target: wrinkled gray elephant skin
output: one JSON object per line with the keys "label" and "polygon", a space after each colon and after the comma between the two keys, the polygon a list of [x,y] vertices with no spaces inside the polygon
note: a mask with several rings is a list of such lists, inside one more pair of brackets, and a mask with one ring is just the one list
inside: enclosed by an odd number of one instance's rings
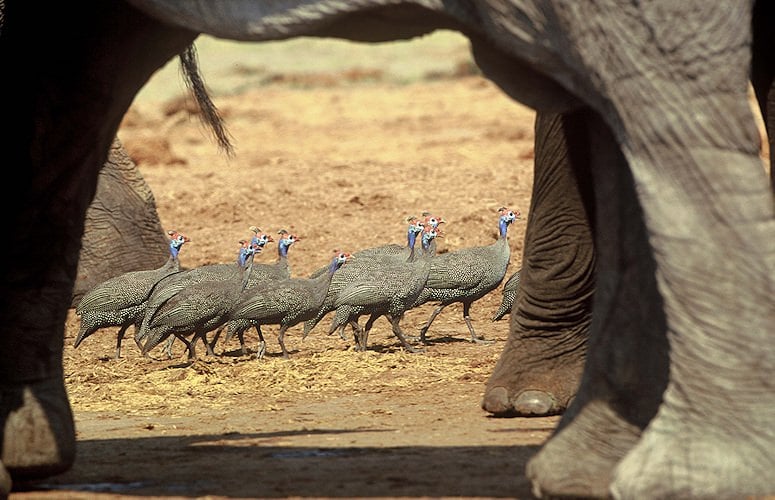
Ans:
{"label": "wrinkled gray elephant skin", "polygon": [[156,209],[154,197],[133,161],[127,154],[117,137],[111,146],[108,158],[100,171],[95,195],[86,212],[84,231],[78,264],[78,268],[71,306],[75,306],[86,291],[111,278],[127,272],[157,268],[166,262],[168,255],[168,245]]}
{"label": "wrinkled gray elephant skin", "polygon": [[[556,433],[529,463],[527,472],[539,496],[577,496],[730,498],[775,493],[775,430],[773,426],[775,349],[771,331],[775,314],[775,216],[772,190],[758,155],[758,137],[746,94],[750,75],[759,95],[770,96],[772,65],[757,54],[751,2],[656,1],[384,1],[145,1],[52,4],[14,0],[6,2],[0,45],[2,68],[15,78],[0,78],[3,94],[16,96],[0,118],[10,137],[1,155],[18,175],[7,178],[0,195],[7,221],[1,276],[0,365],[2,464],[12,477],[43,475],[66,469],[73,461],[74,439],[62,374],[63,324],[73,291],[85,214],[122,115],[149,76],[203,33],[239,40],[262,41],[308,35],[371,41],[408,38],[441,28],[458,29],[471,39],[473,55],[483,71],[509,95],[539,110],[538,128],[559,137],[567,152],[546,150],[546,156],[568,154],[568,166],[536,163],[537,182],[529,222],[524,277],[511,319],[511,337],[482,403],[492,411],[545,413],[568,405]],[[560,369],[570,378],[582,373],[575,399],[569,387],[541,387],[541,365],[579,350]],[[568,241],[562,227],[581,237],[569,252],[582,255],[580,266],[557,248]],[[18,438],[38,430],[57,429],[56,437],[33,443]],[[569,291],[536,280],[555,279],[574,287]],[[519,338],[527,339],[524,351],[515,347]],[[514,361],[527,358],[525,369]]]}

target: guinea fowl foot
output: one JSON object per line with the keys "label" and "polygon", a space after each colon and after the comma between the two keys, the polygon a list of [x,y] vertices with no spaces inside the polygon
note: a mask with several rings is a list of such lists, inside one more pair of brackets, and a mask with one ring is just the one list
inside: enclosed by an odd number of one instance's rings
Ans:
{"label": "guinea fowl foot", "polygon": [[262,340],[263,341],[259,341],[259,345],[258,349],[256,353],[256,359],[259,360],[263,359],[265,355],[266,351],[266,342]]}

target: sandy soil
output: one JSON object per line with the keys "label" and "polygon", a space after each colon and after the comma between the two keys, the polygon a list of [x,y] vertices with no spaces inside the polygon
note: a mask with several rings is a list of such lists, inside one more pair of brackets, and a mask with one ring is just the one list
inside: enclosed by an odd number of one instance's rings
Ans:
{"label": "sandy soil", "polygon": [[[403,352],[384,319],[375,324],[368,353],[354,352],[352,341],[326,335],[327,318],[302,342],[300,326],[291,329],[285,339],[292,356],[284,360],[275,341],[276,326],[264,327],[269,345],[267,357],[261,361],[240,354],[236,340],[217,346],[218,355],[188,363],[179,344],[171,361],[158,349],[151,360],[143,359],[128,335],[121,360],[113,360],[116,329],[107,329],[88,338],[76,351],[72,346],[80,322],[72,312],[66,328],[65,376],[75,414],[78,437],[78,459],[72,471],[12,494],[10,498],[339,497],[531,497],[523,467],[558,422],[557,418],[493,419],[479,408],[484,387],[507,337],[508,321],[490,322],[502,298],[498,289],[473,306],[473,323],[478,333],[495,342],[487,346],[470,344],[460,307],[449,307],[433,324],[426,353]],[[251,224],[273,233],[284,228],[303,238],[290,251],[291,274],[302,277],[327,262],[332,249],[356,250],[384,243],[405,241],[405,217],[428,209],[448,220],[440,252],[495,242],[497,210],[502,204],[521,211],[523,218],[510,229],[511,271],[519,269],[532,180],[533,112],[509,100],[489,82],[472,72],[465,46],[456,40],[436,46],[447,65],[408,75],[385,70],[380,59],[370,67],[348,50],[322,49],[333,60],[351,62],[353,66],[311,71],[223,65],[215,100],[227,120],[237,153],[230,159],[221,154],[198,121],[189,115],[176,78],[156,84],[159,94],[136,100],[119,134],[153,191],[164,228],[185,232],[192,240],[180,253],[184,267],[234,260],[239,239],[248,236]],[[432,311],[429,305],[408,312],[402,325],[414,334]],[[226,56],[223,47],[201,54],[212,62]],[[256,261],[274,262],[276,244]],[[439,63],[438,52],[428,51],[425,64]],[[255,349],[257,337],[248,333],[249,348]]]}

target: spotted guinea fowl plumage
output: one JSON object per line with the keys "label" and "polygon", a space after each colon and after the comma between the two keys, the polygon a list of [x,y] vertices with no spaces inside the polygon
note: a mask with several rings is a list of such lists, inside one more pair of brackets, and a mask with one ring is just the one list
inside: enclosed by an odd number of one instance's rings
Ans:
{"label": "spotted guinea fowl plumage", "polygon": [[[340,291],[348,284],[359,279],[362,269],[371,269],[381,261],[397,259],[406,260],[410,255],[416,238],[422,232],[423,224],[418,218],[413,216],[407,218],[407,244],[403,246],[395,244],[390,244],[367,248],[354,253],[349,261],[347,267],[334,275],[326,296],[317,314],[312,318],[304,322],[304,339],[318,323],[329,313],[335,310],[334,304]],[[340,329],[340,336],[344,336],[343,331],[345,324]],[[321,274],[319,269],[311,277]]]}
{"label": "spotted guinea fowl plumage", "polygon": [[[134,324],[136,333],[146,310],[147,301],[154,286],[162,279],[180,271],[179,252],[185,242],[190,241],[188,237],[173,230],[168,231],[170,256],[163,266],[156,269],[128,272],[102,282],[84,294],[76,309],[76,313],[80,318],[80,328],[74,343],[75,349],[88,337],[104,327],[119,326],[116,345],[115,358],[120,358],[122,340],[129,326]],[[138,347],[142,347],[138,342]]]}
{"label": "spotted guinea fowl plumage", "polygon": [[[377,257],[390,256],[407,259],[411,251],[409,243],[409,234],[407,234],[407,244],[403,245],[395,243],[390,243],[364,249],[358,251],[352,254],[352,258],[358,260],[371,257]],[[415,236],[421,233],[423,225],[430,225],[435,228],[445,222],[443,218],[434,215],[430,212],[426,211],[422,213],[423,219],[419,219],[415,216],[410,216],[405,219],[409,225],[408,232],[414,232]],[[310,275],[310,277],[315,277],[326,272],[329,266],[322,266]],[[435,241],[431,245],[435,245]]]}
{"label": "spotted guinea fowl plumage", "polygon": [[505,315],[510,314],[520,283],[521,269],[514,272],[506,281],[502,290],[502,301],[497,311],[493,316],[492,321],[500,321]]}
{"label": "spotted guinea fowl plumage", "polygon": [[[253,267],[247,284],[246,289],[250,289],[277,281],[291,278],[291,271],[288,256],[289,251],[292,246],[302,239],[296,234],[291,233],[284,229],[282,229],[278,231],[280,237],[277,243],[278,253],[276,261],[272,263],[253,263]],[[247,349],[245,343],[244,336],[246,329],[240,329],[234,333],[228,333],[227,339],[230,339],[235,333],[239,340],[241,350],[243,354],[247,354]],[[211,342],[208,347],[209,352],[212,352],[214,346],[217,342],[224,330],[228,330],[228,323],[217,329]],[[256,327],[260,342],[263,342],[260,330]]]}
{"label": "spotted guinea fowl plumage", "polygon": [[[385,246],[366,250],[366,255],[370,257],[377,257],[379,259],[365,266],[371,271],[385,263],[390,263],[392,259],[405,260],[409,258],[414,248],[416,237],[422,233],[425,228],[430,228],[434,230],[434,235],[439,236],[441,231],[437,228],[446,221],[441,217],[435,216],[429,212],[422,212],[423,219],[419,220],[415,217],[408,218],[409,225],[407,237],[407,244],[400,253],[389,252],[380,252]],[[363,336],[363,329],[358,325],[358,320],[365,312],[365,307],[361,306],[347,305],[340,309],[336,309],[333,323],[338,326],[329,330],[329,335],[338,329],[340,338],[345,339],[344,330],[349,324],[356,336]],[[437,237],[432,237],[429,246],[420,251],[431,256],[435,254]],[[372,317],[370,321],[372,324],[376,317]]]}
{"label": "spotted guinea fowl plumage", "polygon": [[[230,279],[218,279],[191,283],[163,304],[143,325],[146,329],[143,353],[147,353],[162,341],[173,335],[182,340],[188,346],[189,360],[196,357],[195,348],[196,340],[200,338],[208,345],[203,335],[224,324],[246,286],[254,256],[262,248],[254,241],[242,239],[236,264],[233,264],[236,276],[231,274]],[[191,341],[186,338],[192,336]]]}
{"label": "spotted guinea fowl plumage", "polygon": [[356,328],[358,344],[358,349],[363,351],[367,349],[368,336],[375,319],[384,315],[391,324],[392,331],[406,350],[410,352],[419,351],[407,341],[400,324],[405,312],[410,309],[422,291],[429,274],[431,265],[430,245],[433,240],[438,234],[438,230],[426,225],[421,236],[422,250],[414,249],[407,260],[393,259],[363,270],[358,279],[348,284],[339,292],[334,303],[336,314],[330,329],[331,333],[344,324],[355,322],[360,315],[368,314],[369,318],[362,329]]}
{"label": "spotted guinea fowl plumage", "polygon": [[284,358],[289,357],[284,341],[284,336],[287,329],[315,316],[320,308],[326,295],[333,276],[350,257],[349,253],[337,251],[329,264],[327,272],[313,278],[291,278],[272,281],[245,291],[231,314],[228,324],[228,336],[238,334],[251,327],[255,327],[259,334],[260,341],[257,356],[260,360],[265,350],[265,343],[261,330],[261,325],[275,324],[280,326],[278,339]]}
{"label": "spotted guinea fowl plumage", "polygon": [[470,308],[473,303],[498,287],[504,278],[510,259],[510,250],[507,234],[508,226],[519,218],[519,213],[502,206],[498,211],[498,238],[495,243],[489,245],[466,248],[433,257],[428,278],[424,288],[413,306],[415,307],[429,302],[438,304],[420,332],[420,341],[425,343],[427,332],[434,320],[443,309],[453,303],[463,303],[463,316],[473,342],[480,343],[485,342],[476,335],[470,319]]}
{"label": "spotted guinea fowl plumage", "polygon": [[[157,283],[147,300],[146,310],[141,322],[136,338],[136,342],[142,342],[145,338],[149,329],[149,322],[166,303],[182,291],[191,285],[205,281],[235,280],[240,274],[240,270],[232,264],[220,263],[205,265],[186,270],[164,278]],[[275,241],[272,237],[255,226],[251,226],[250,230],[254,233],[251,239],[251,244],[255,244],[262,249],[270,242]],[[208,352],[213,352],[211,347],[208,343]]]}

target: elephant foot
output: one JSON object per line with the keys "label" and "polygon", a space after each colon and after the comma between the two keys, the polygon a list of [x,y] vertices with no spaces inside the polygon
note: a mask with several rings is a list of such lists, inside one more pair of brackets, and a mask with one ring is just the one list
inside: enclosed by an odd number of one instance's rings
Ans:
{"label": "elephant foot", "polygon": [[0,387],[0,424],[2,431],[2,447],[0,451],[0,461],[5,470],[0,470],[0,492],[6,482],[3,477],[6,472],[15,480],[33,480],[47,477],[67,471],[72,465],[75,458],[75,430],[72,412],[62,379],[51,379],[38,382]]}
{"label": "elephant foot", "polygon": [[552,394],[538,390],[524,390],[511,399],[509,391],[505,387],[497,386],[486,392],[482,405],[482,408],[496,416],[504,417],[513,416],[546,416],[560,414],[565,409],[565,405],[561,405]]}
{"label": "elephant foot", "polygon": [[[587,404],[566,427],[561,428],[528,463],[526,473],[533,486],[533,493],[538,497],[594,497],[599,498],[609,496],[609,488],[616,465],[636,443],[641,433],[640,428],[624,420],[605,402],[597,400]],[[637,498],[653,497],[647,495]]]}
{"label": "elephant foot", "polygon": [[708,414],[697,413],[699,419],[688,422],[686,418],[667,418],[663,407],[644,433],[642,438],[620,463],[615,470],[611,491],[617,498],[700,498],[715,499],[738,498],[768,498],[775,493],[775,453],[775,432],[772,427],[771,408],[759,408],[758,422],[750,420],[749,415],[735,413],[729,416],[736,421],[728,421],[708,427]]}
{"label": "elephant foot", "polygon": [[12,483],[10,475],[5,468],[1,460],[0,463],[0,499],[6,499],[10,493]]}
{"label": "elephant foot", "polygon": [[525,349],[534,339],[514,339],[510,338],[486,386],[482,404],[483,409],[494,416],[501,417],[536,417],[556,415],[564,412],[576,394],[581,377],[584,362],[583,349],[579,350],[564,351],[551,358],[545,353],[534,354]]}

